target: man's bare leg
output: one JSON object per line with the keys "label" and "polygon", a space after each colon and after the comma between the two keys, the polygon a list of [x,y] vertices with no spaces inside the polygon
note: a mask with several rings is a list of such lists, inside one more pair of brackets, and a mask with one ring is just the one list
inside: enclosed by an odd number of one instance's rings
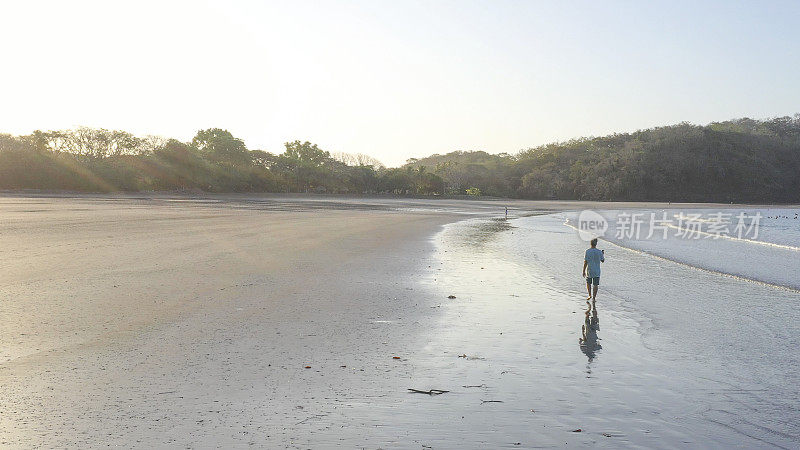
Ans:
{"label": "man's bare leg", "polygon": [[590,281],[587,281],[587,289],[589,296],[587,297],[587,301],[591,299],[592,299],[592,286]]}
{"label": "man's bare leg", "polygon": [[592,296],[593,300],[596,300],[596,297],[598,289],[598,285],[594,285],[593,288],[593,292]]}

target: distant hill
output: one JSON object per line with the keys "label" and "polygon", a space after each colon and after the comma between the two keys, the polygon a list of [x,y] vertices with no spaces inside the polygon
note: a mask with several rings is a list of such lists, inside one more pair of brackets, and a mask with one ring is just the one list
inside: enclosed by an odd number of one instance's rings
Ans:
{"label": "distant hill", "polygon": [[0,189],[34,189],[88,191],[197,190],[217,192],[311,192],[412,195],[487,195],[513,198],[639,201],[749,202],[779,203],[800,202],[800,115],[765,120],[739,119],[699,126],[686,123],[608,136],[576,139],[523,150],[518,153],[493,155],[482,151],[459,151],[410,160],[400,168],[387,168],[365,155],[331,154],[308,142],[289,142],[281,155],[247,148],[244,142],[223,129],[200,130],[190,143],[156,137],[138,138],[127,132],[85,128],[34,133],[26,136],[0,135]]}
{"label": "distant hill", "polygon": [[627,200],[745,202],[800,202],[800,115],[767,120],[739,119],[699,126],[687,123],[595,138],[584,138],[527,149],[515,155],[493,155],[482,152],[456,152],[409,160],[406,166],[416,168],[425,167],[442,176],[446,189],[455,191],[476,186],[483,194],[534,199]]}

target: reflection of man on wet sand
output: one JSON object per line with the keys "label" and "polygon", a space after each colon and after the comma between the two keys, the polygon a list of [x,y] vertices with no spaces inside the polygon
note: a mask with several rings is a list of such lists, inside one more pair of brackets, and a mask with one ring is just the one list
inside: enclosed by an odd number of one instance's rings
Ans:
{"label": "reflection of man on wet sand", "polygon": [[585,312],[585,318],[581,330],[581,338],[579,338],[579,343],[583,346],[590,343],[595,345],[597,349],[600,348],[596,341],[598,340],[596,331],[599,330],[599,320],[595,302],[586,301],[587,309]]}
{"label": "reflection of man on wet sand", "polygon": [[600,271],[600,263],[604,261],[604,252],[596,248],[598,240],[595,238],[590,241],[591,248],[586,250],[585,255],[583,269],[583,277],[586,277],[587,288],[589,296],[586,300],[596,299],[597,292],[599,284]]}
{"label": "reflection of man on wet sand", "polygon": [[[599,342],[600,339],[597,334],[599,327],[599,322],[597,310],[595,302],[586,301],[588,309],[585,313],[584,322],[581,329],[581,336],[579,339],[579,345],[581,350],[587,357],[590,364],[597,356],[596,352],[603,349]],[[588,373],[592,371],[587,367]]]}

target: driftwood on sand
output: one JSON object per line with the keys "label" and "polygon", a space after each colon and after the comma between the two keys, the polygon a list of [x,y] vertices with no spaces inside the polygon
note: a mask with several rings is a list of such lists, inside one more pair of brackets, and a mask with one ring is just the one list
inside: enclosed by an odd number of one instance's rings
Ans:
{"label": "driftwood on sand", "polygon": [[410,388],[408,388],[408,390],[414,393],[426,394],[431,395],[438,395],[449,392],[448,390],[432,389],[425,391],[426,390],[421,390]]}

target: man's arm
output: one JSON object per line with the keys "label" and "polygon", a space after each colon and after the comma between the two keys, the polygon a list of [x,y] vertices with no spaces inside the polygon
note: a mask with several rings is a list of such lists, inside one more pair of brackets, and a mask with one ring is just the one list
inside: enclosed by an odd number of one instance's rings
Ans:
{"label": "man's arm", "polygon": [[604,259],[604,250],[601,250],[601,256],[600,261],[602,262],[606,261]]}
{"label": "man's arm", "polygon": [[584,262],[582,272],[583,277],[586,277],[586,274],[587,262],[585,259]]}

